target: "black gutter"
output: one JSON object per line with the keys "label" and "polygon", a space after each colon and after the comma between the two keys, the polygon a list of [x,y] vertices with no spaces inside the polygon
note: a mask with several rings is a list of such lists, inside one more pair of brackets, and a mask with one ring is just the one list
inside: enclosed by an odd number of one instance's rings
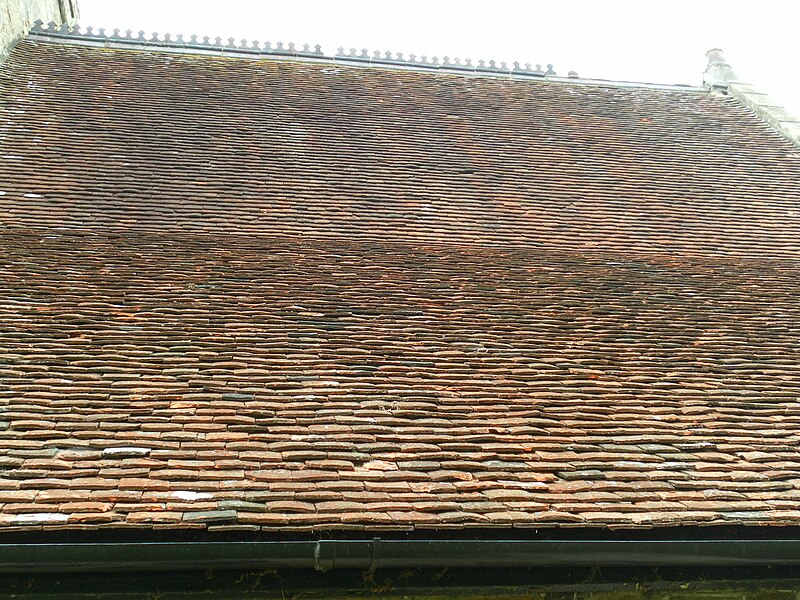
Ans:
{"label": "black gutter", "polygon": [[500,567],[711,566],[757,566],[800,565],[800,539],[782,540],[608,540],[604,541],[448,540],[383,540],[377,537],[371,540],[200,542],[81,543],[0,544],[0,572],[12,573],[33,572],[53,572],[150,571],[213,569],[312,569],[325,572],[332,569]]}

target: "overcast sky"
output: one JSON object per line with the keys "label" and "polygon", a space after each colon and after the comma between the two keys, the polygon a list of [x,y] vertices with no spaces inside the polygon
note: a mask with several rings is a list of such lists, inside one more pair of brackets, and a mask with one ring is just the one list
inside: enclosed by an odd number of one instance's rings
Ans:
{"label": "overcast sky", "polygon": [[700,84],[707,50],[719,46],[741,80],[756,84],[797,115],[800,110],[800,3],[795,0],[707,1],[551,0],[544,2],[501,0],[478,2],[440,0],[368,1],[364,0],[308,1],[228,0],[213,2],[198,0],[79,0],[82,24],[163,33],[179,33],[315,44],[321,44],[326,55],[334,53],[339,46],[453,57],[553,64],[559,76],[575,69],[582,77],[643,82]]}

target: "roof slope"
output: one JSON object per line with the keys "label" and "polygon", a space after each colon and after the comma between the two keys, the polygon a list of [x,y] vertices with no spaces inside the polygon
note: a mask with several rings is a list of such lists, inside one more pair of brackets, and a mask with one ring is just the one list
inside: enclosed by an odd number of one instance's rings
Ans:
{"label": "roof slope", "polygon": [[523,81],[273,60],[251,61],[24,41],[1,71],[0,245],[0,357],[0,526],[13,527],[222,527],[235,523],[268,528],[449,528],[554,525],[623,527],[705,523],[798,524],[800,416],[800,309],[796,300],[800,222],[799,151],[734,101],[702,92]]}
{"label": "roof slope", "polygon": [[[0,179],[0,189],[16,197],[1,222],[16,225],[239,233],[252,235],[309,234],[354,238],[673,251],[796,256],[800,253],[798,199],[800,152],[733,99],[721,99],[705,92],[537,82],[271,60],[244,60],[24,42],[2,72],[8,153]],[[23,192],[45,198],[25,198]]]}

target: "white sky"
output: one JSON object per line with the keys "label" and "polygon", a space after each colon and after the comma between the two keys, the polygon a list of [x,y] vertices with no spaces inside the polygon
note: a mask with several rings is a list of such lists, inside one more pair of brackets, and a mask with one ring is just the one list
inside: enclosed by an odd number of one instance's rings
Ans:
{"label": "white sky", "polygon": [[321,44],[325,54],[333,54],[339,46],[453,57],[553,64],[559,76],[575,69],[582,77],[646,82],[700,84],[706,63],[705,52],[712,47],[721,47],[740,80],[757,85],[796,115],[800,115],[800,3],[796,0],[692,0],[649,1],[645,0],[550,0],[543,2],[508,0],[477,2],[446,0],[372,0],[222,0],[79,0],[82,24],[163,33],[178,33],[302,43]]}

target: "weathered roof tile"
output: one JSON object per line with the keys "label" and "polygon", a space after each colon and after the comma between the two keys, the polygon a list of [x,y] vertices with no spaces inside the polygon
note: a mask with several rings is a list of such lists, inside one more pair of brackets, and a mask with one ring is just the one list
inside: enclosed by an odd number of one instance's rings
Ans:
{"label": "weathered roof tile", "polygon": [[5,291],[0,302],[0,526],[5,531],[114,527],[246,531],[393,530],[546,526],[619,528],[707,524],[797,525],[792,499],[800,488],[800,431],[797,279],[800,229],[800,157],[794,148],[734,101],[698,91],[511,80],[344,66],[331,75],[312,62],[226,59],[26,41],[0,69],[1,153],[20,157],[0,163],[0,283]]}

